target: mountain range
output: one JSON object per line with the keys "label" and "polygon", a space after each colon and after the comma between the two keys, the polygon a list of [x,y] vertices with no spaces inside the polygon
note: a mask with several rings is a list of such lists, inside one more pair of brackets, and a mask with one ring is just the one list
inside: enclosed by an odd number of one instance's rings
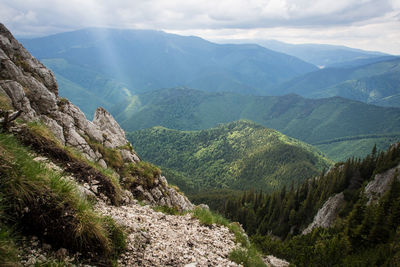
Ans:
{"label": "mountain range", "polygon": [[247,42],[256,43],[269,49],[279,52],[294,56],[308,62],[320,67],[320,68],[339,67],[363,65],[365,64],[383,60],[390,55],[381,52],[373,51],[369,51],[347,47],[345,46],[322,44],[291,44],[275,40],[242,40],[239,42]]}
{"label": "mountain range", "polygon": [[[305,97],[318,98],[338,96],[382,106],[400,107],[400,98],[398,57],[385,54],[340,46],[324,45],[293,45],[275,41],[258,41],[261,46],[253,44],[216,44],[194,36],[180,36],[159,31],[145,30],[126,30],[95,28],[89,28],[40,38],[20,40],[30,52],[37,57],[47,66],[54,71],[59,82],[60,94],[70,99],[84,111],[87,117],[91,118],[96,107],[100,105],[109,109],[132,96],[163,88],[188,87],[209,92],[231,92],[247,95],[280,95],[295,93]],[[319,70],[315,65],[326,67]]]}
{"label": "mountain range", "polygon": [[[267,255],[273,254],[286,259],[297,266],[397,266],[400,258],[400,184],[399,180],[400,144],[394,144],[385,152],[379,152],[376,147],[363,159],[352,158],[334,165],[326,172],[319,172],[332,164],[312,146],[250,121],[238,121],[199,131],[180,131],[158,127],[136,131],[128,135],[145,154],[173,167],[165,173],[177,174],[175,180],[186,178],[184,185],[195,190],[204,189],[210,196],[212,188],[233,188],[280,189],[274,192],[255,190],[227,193],[218,199],[223,202],[219,207],[227,217],[240,223],[232,223],[210,211],[205,205],[195,207],[177,188],[168,184],[160,169],[148,162],[142,161],[126,138],[125,133],[111,115],[102,108],[97,108],[93,121],[88,121],[80,110],[67,99],[59,96],[57,83],[53,74],[18,43],[7,29],[0,23],[0,163],[0,266],[68,266],[72,265],[109,266],[235,266],[268,266],[279,262],[279,266],[289,266],[288,262]],[[334,120],[335,116],[327,117],[328,111],[338,117],[353,134],[357,127],[367,131],[383,133],[358,136],[348,136],[317,142],[323,146],[358,139],[392,138],[398,126],[398,109],[377,107],[337,97],[325,99],[307,100],[294,94],[267,99],[278,99],[268,116],[283,115],[299,99],[305,103],[286,117],[300,119],[314,113],[313,120],[302,122],[314,127]],[[164,94],[168,105],[176,103],[175,95],[188,94],[182,103],[190,99],[196,109],[199,103],[189,97],[199,91],[184,89],[159,90]],[[218,93],[222,96],[229,96],[240,104],[234,93]],[[133,96],[134,101],[132,107],[144,100],[137,96]],[[200,100],[216,94],[201,92]],[[320,103],[333,101],[332,108],[325,107]],[[262,104],[258,97],[249,107]],[[192,111],[190,105],[181,112]],[[350,119],[340,118],[345,113]],[[296,122],[288,119],[286,125]],[[235,105],[227,111],[235,111]],[[316,119],[320,124],[311,124]],[[333,125],[329,130],[335,132]]]}
{"label": "mountain range", "polygon": [[356,67],[342,68],[329,68],[306,74],[295,78],[278,86],[275,90],[281,94],[290,93],[295,93],[305,97],[320,98],[338,96],[382,106],[391,106],[400,107],[398,100],[400,95],[400,58],[397,57]]}
{"label": "mountain range", "polygon": [[[344,160],[350,154],[346,152],[354,152],[354,147],[347,145],[352,142],[363,143],[352,156],[363,156],[369,153],[375,141],[379,139],[379,149],[386,149],[393,140],[399,140],[398,135],[394,135],[392,139],[387,136],[377,136],[382,134],[398,134],[400,130],[400,109],[380,107],[338,97],[322,99],[308,99],[292,94],[284,96],[246,96],[230,93],[211,93],[185,88],[175,88],[154,91],[132,97],[111,110],[124,129],[131,131],[158,126],[181,130],[199,130],[213,127],[219,123],[226,123],[241,119],[248,119],[269,128],[275,129],[287,135],[312,144],[321,144],[320,148],[331,158],[337,160]],[[335,150],[335,145],[341,142],[347,143],[340,152]],[[336,140],[346,136],[347,140]]]}
{"label": "mountain range", "polygon": [[[317,70],[315,66],[292,56],[273,51],[258,45],[250,44],[237,45],[233,44],[216,44],[194,36],[180,36],[159,31],[145,30],[126,30],[91,28],[72,32],[64,33],[33,39],[22,39],[21,41],[28,50],[55,72],[56,76],[60,81],[60,93],[75,102],[80,103],[89,95],[96,95],[91,102],[102,104],[117,100],[131,94],[143,93],[150,90],[181,86],[187,86],[207,91],[227,91],[248,94],[264,94],[269,89],[282,82],[304,73]],[[94,107],[81,106],[85,112],[89,112]],[[74,89],[74,93],[70,94],[69,89],[71,85]],[[79,90],[80,97],[75,93]]]}

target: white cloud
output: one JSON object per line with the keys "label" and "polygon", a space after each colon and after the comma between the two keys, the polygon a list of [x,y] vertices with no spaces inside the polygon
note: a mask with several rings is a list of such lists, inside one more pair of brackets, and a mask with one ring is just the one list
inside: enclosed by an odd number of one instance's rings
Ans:
{"label": "white cloud", "polygon": [[112,0],[1,0],[0,5],[0,21],[6,25],[13,32],[18,35],[35,36],[88,27],[145,28],[156,29],[194,35],[199,33],[206,38],[221,39],[227,37],[243,38],[251,36],[255,38],[277,38],[288,41],[295,41],[341,43],[349,45],[350,41],[365,48],[390,52],[400,54],[400,46],[397,40],[398,35],[400,10],[400,0],[249,0],[245,1],[239,0],[202,0]]}

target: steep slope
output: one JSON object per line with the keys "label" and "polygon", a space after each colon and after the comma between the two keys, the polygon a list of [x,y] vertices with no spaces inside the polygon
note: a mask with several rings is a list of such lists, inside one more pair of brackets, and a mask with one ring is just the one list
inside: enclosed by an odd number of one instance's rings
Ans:
{"label": "steep slope", "polygon": [[[384,108],[344,99],[339,97],[323,99],[305,99],[299,96],[293,95],[266,97],[235,95],[230,93],[209,93],[183,88],[161,90],[135,96],[111,110],[126,131],[132,131],[159,125],[169,128],[181,130],[198,130],[213,127],[219,123],[226,123],[241,119],[248,119],[268,127],[280,131],[285,134],[309,143],[320,143],[338,138],[370,134],[395,133],[400,132],[400,109],[392,108]],[[387,149],[385,141],[379,149]],[[352,150],[347,150],[342,152],[351,154]],[[325,151],[329,152],[330,148]]]}
{"label": "steep slope", "polygon": [[179,186],[185,191],[189,193],[204,191],[211,189],[232,189],[241,190],[255,188],[266,191],[299,182],[316,175],[325,168],[329,167],[330,163],[319,151],[306,144],[275,131],[248,121],[239,121],[215,127],[211,129],[193,132],[185,132],[158,127],[129,133],[128,138],[144,158],[172,171],[177,172],[182,175],[182,179],[175,175],[168,176],[169,180]]}
{"label": "steep slope", "polygon": [[[291,81],[279,85],[276,91],[280,93],[295,93],[306,97],[319,98],[335,96],[340,96],[364,102],[387,106],[390,104],[395,107],[399,107],[400,105],[396,100],[396,96],[400,93],[400,59],[396,58],[352,68],[330,68],[311,73],[295,78]],[[392,98],[390,101],[385,100]]]}
{"label": "steep slope", "polygon": [[[131,94],[157,89],[180,86],[189,86],[207,91],[232,91],[247,94],[256,94],[265,93],[273,86],[281,82],[305,73],[316,70],[317,68],[294,57],[272,51],[257,45],[219,45],[194,36],[186,37],[157,31],[143,30],[91,29],[85,29],[46,37],[21,41],[33,55],[44,61],[55,73],[82,87],[87,91],[96,93],[100,98],[104,98],[108,94],[120,96],[121,87],[104,85],[95,88],[87,84],[91,77],[92,73],[101,74],[101,80],[112,80],[126,88]],[[53,62],[62,59],[66,65],[62,66]],[[80,97],[71,99],[73,101],[81,101]],[[80,106],[85,111],[87,106]]]}

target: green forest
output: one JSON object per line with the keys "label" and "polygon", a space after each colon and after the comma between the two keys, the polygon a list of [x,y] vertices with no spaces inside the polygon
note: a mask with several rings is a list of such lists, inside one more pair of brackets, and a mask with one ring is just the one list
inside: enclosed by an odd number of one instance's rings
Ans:
{"label": "green forest", "polygon": [[176,185],[189,196],[194,193],[207,192],[211,189],[223,189],[244,190],[252,188],[257,188],[271,192],[285,185],[289,186],[292,181],[298,184],[310,177],[318,175],[324,168],[328,168],[332,163],[319,151],[311,146],[295,139],[286,136],[276,131],[249,121],[239,121],[222,125],[211,129],[191,132],[173,130],[160,127],[156,127],[130,133],[126,135],[138,153],[145,160],[160,166],[169,182]]}
{"label": "green forest", "polygon": [[[337,163],[331,170],[305,182],[296,189],[292,184],[270,194],[259,191],[248,191],[239,196],[231,197],[220,210],[227,217],[242,224],[253,241],[263,252],[281,257],[298,266],[398,266],[400,262],[400,183],[397,171],[389,189],[382,197],[368,205],[368,196],[364,189],[367,183],[372,180],[374,176],[398,165],[400,161],[400,146],[393,146],[386,152],[377,152],[375,146],[369,155],[363,159],[353,158],[341,163]],[[321,228],[316,228],[309,234],[301,234],[302,230],[306,228],[312,221],[315,215],[328,198],[342,191],[345,200],[333,225],[327,229]]]}

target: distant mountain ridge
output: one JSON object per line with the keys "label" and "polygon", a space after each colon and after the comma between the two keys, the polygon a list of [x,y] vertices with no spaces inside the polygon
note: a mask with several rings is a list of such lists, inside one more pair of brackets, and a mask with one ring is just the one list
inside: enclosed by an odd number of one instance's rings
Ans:
{"label": "distant mountain ridge", "polygon": [[[77,103],[83,103],[83,97],[70,93],[68,84],[79,85],[74,87],[84,96],[94,92],[100,99],[106,99],[108,95],[112,95],[115,99],[124,98],[128,94],[135,94],[157,89],[181,86],[187,86],[207,91],[227,91],[245,94],[264,94],[271,88],[279,83],[305,73],[317,70],[315,66],[292,56],[276,52],[254,44],[237,45],[233,44],[216,44],[194,36],[181,36],[158,31],[146,30],[124,30],[92,28],[32,39],[25,39],[21,40],[25,47],[34,55],[48,65],[63,82],[60,86],[60,93]],[[95,97],[92,102],[100,102]]]}
{"label": "distant mountain ridge", "polygon": [[[199,130],[214,127],[219,123],[226,123],[241,119],[248,119],[267,127],[275,129],[287,135],[312,144],[347,137],[343,142],[331,144],[324,144],[317,146],[335,160],[342,160],[352,156],[364,156],[370,152],[372,146],[377,143],[379,149],[386,149],[393,142],[399,142],[400,124],[400,108],[385,108],[337,97],[322,99],[306,99],[294,94],[283,96],[246,96],[230,93],[211,93],[185,88],[176,88],[154,91],[134,96],[110,111],[120,123],[125,130],[132,131],[159,126],[181,130]],[[363,135],[394,134],[398,136],[388,138],[386,136],[364,139],[358,136]],[[335,149],[335,145],[343,145],[340,150]],[[353,141],[347,138],[357,136]],[[351,144],[358,144],[356,149]]]}
{"label": "distant mountain ridge", "polygon": [[375,51],[368,51],[360,49],[352,48],[340,45],[318,44],[291,44],[274,40],[248,40],[254,43],[256,43],[272,50],[291,55],[318,66],[323,67],[342,67],[350,64],[361,65],[365,64],[361,61],[369,60],[374,61],[381,57],[389,56],[388,54]]}
{"label": "distant mountain ridge", "polygon": [[116,109],[110,111],[127,131],[132,131],[159,125],[169,128],[183,130],[193,130],[206,129],[214,126],[219,123],[224,123],[242,119],[247,119],[280,131],[288,135],[310,143],[319,142],[335,138],[365,134],[390,133],[400,131],[400,109],[394,108],[384,108],[338,97],[322,99],[306,99],[300,96],[292,94],[283,96],[246,96],[230,93],[211,93],[185,88],[175,88],[155,91],[135,96],[118,105]]}
{"label": "distant mountain ridge", "polygon": [[283,83],[274,90],[280,94],[291,93],[295,93],[306,97],[319,98],[335,96],[340,96],[351,99],[384,106],[391,106],[400,107],[400,101],[398,101],[400,93],[400,57],[390,58],[390,59],[360,66],[349,68],[329,68],[306,74],[295,78],[288,82]]}

